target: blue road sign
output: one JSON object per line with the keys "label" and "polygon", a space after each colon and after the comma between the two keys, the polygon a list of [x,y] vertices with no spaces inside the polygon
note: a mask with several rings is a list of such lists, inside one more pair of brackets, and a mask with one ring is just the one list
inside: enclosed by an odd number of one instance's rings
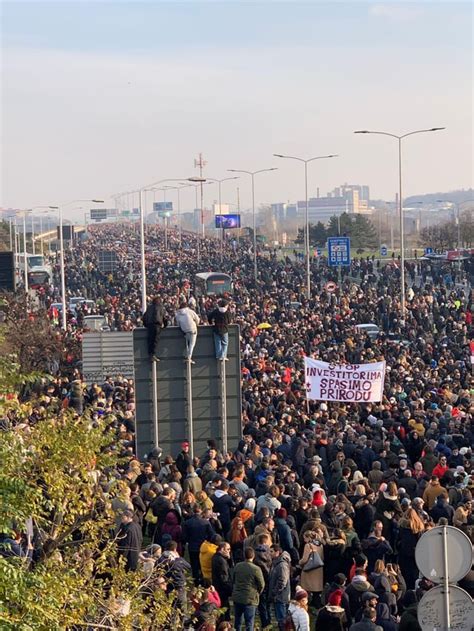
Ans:
{"label": "blue road sign", "polygon": [[433,252],[433,248],[429,247],[426,247],[424,251],[424,253],[425,255],[430,254],[434,253]]}
{"label": "blue road sign", "polygon": [[387,245],[383,244],[380,247],[380,255],[383,256],[387,256],[388,252],[388,248]]}
{"label": "blue road sign", "polygon": [[328,240],[328,262],[329,266],[349,266],[351,261],[350,250],[350,237],[330,237]]}

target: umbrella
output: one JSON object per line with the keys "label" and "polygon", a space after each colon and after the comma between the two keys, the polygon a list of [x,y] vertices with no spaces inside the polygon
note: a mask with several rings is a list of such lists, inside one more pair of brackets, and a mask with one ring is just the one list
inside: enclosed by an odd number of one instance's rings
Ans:
{"label": "umbrella", "polygon": [[257,329],[264,330],[262,329],[267,329],[271,328],[271,324],[270,324],[266,322],[262,322],[264,323],[260,323],[257,327]]}

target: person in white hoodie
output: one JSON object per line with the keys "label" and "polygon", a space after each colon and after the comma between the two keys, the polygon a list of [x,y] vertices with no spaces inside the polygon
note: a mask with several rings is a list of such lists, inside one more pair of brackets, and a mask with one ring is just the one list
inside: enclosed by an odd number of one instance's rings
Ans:
{"label": "person in white hoodie", "polygon": [[177,324],[185,335],[186,350],[185,351],[185,361],[190,361],[193,365],[195,362],[191,359],[197,338],[197,326],[200,322],[199,317],[195,311],[188,307],[184,301],[179,303],[179,308],[176,312],[175,317]]}

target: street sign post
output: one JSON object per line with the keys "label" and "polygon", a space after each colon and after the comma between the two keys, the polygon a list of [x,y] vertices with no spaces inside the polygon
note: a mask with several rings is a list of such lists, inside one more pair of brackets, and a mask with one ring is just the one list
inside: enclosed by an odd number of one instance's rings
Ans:
{"label": "street sign post", "polygon": [[325,288],[327,292],[332,293],[336,290],[337,286],[337,284],[333,281],[329,281],[325,284]]}
{"label": "street sign post", "polygon": [[445,543],[448,551],[447,560],[447,576],[445,569],[443,526],[438,526],[424,533],[418,542],[415,551],[415,559],[418,567],[424,576],[435,583],[442,583],[445,578],[451,583],[455,583],[463,578],[471,568],[472,560],[472,545],[468,536],[462,531],[452,526],[446,526],[446,538]]}
{"label": "street sign post", "polygon": [[458,586],[449,585],[448,592],[450,619],[450,623],[449,630],[446,625],[445,610],[445,598],[444,587],[440,585],[433,588],[425,593],[419,603],[417,611],[418,621],[423,631],[468,631],[472,631],[472,622],[474,619],[474,607],[473,602],[469,594]]}
{"label": "street sign post", "polygon": [[350,237],[330,237],[327,242],[328,246],[328,262],[329,266],[350,266],[351,261],[350,248]]}
{"label": "street sign post", "polygon": [[[425,577],[441,585],[428,591],[420,602],[417,613],[419,623],[423,631],[472,631],[472,601],[468,595],[470,603],[465,599],[463,590],[452,584],[464,578],[471,568],[473,560],[473,549],[470,539],[463,531],[451,526],[438,526],[422,534],[415,549],[415,558],[418,568]],[[464,619],[464,611],[469,615]]]}

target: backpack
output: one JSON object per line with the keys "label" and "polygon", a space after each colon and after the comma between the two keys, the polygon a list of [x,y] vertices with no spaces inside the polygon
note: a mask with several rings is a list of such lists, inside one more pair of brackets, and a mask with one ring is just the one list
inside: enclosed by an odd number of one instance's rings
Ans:
{"label": "backpack", "polygon": [[288,612],[283,622],[283,628],[282,626],[283,631],[296,631],[296,628],[291,614],[288,610]]}

